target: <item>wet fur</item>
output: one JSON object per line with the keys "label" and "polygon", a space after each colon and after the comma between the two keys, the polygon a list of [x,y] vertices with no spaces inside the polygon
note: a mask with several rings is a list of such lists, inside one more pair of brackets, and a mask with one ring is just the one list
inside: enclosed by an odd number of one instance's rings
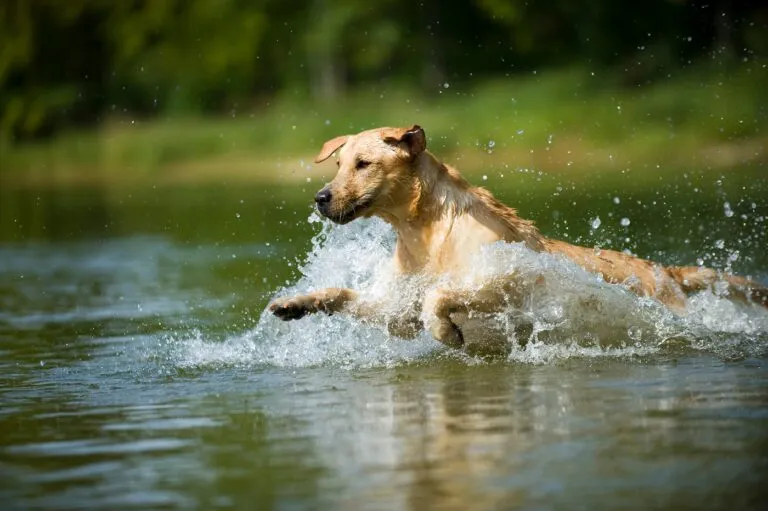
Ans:
{"label": "wet fur", "polygon": [[[315,161],[323,161],[339,150],[339,172],[327,189],[333,198],[319,210],[333,220],[344,223],[360,216],[378,216],[392,225],[398,235],[394,258],[396,271],[403,274],[419,273],[456,281],[470,270],[475,255],[482,245],[498,241],[521,242],[532,250],[566,257],[590,272],[601,275],[606,282],[624,285],[641,296],[650,296],[679,312],[684,312],[689,293],[711,288],[732,299],[757,301],[768,308],[768,289],[750,280],[699,267],[668,267],[616,251],[581,247],[544,237],[531,221],[520,218],[515,210],[498,201],[488,190],[470,185],[455,169],[438,161],[426,148],[426,138],[422,128],[415,126],[411,128],[381,128],[350,136],[337,137],[325,143]],[[510,268],[510,275],[471,289],[443,288],[428,292],[420,306],[424,323],[436,339],[456,349],[465,345],[457,315],[472,312],[493,312],[518,299],[514,294],[526,292],[516,286],[514,268]],[[386,323],[393,334],[409,337],[417,334],[422,325],[416,318],[386,318],[376,304],[362,302],[354,291],[346,289],[324,289],[308,295],[276,300],[268,309],[282,319],[296,319],[313,312],[346,313],[366,320]],[[367,205],[359,211],[353,208],[362,201]],[[369,162],[364,168],[358,168],[360,161]]]}

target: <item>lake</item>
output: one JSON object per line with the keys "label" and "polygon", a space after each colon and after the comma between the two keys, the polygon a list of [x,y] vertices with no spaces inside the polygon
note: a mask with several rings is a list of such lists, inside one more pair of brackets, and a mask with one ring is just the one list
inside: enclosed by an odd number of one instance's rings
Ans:
{"label": "lake", "polygon": [[[690,318],[678,319],[648,301],[615,295],[598,282],[589,291],[605,302],[595,318],[538,317],[544,331],[571,325],[562,339],[514,348],[508,357],[481,359],[450,351],[424,335],[414,341],[397,340],[374,328],[339,317],[313,317],[285,324],[261,313],[271,297],[330,282],[363,284],[391,248],[392,238],[385,224],[366,220],[335,228],[312,215],[311,199],[320,183],[286,186],[240,183],[29,188],[3,183],[0,198],[0,497],[3,509],[671,509],[762,509],[768,492],[768,312],[697,296]],[[524,170],[496,170],[472,177],[538,224],[543,233],[589,246],[623,249],[670,264],[707,264],[768,282],[768,181],[762,168],[721,171],[654,170],[598,175],[579,180]],[[594,333],[606,325],[618,327],[612,339],[596,338]]]}

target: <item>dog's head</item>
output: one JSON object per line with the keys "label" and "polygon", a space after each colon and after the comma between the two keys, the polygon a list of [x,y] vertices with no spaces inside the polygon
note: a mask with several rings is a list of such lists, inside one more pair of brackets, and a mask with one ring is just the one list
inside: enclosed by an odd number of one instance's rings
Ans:
{"label": "dog's head", "polygon": [[414,161],[426,148],[426,137],[422,128],[415,125],[409,128],[380,128],[353,135],[340,136],[326,142],[315,159],[317,163],[324,161],[338,151],[338,172],[333,181],[318,192],[315,198],[319,212],[336,223],[344,224],[360,217],[368,217],[397,202],[411,185],[410,177]]}

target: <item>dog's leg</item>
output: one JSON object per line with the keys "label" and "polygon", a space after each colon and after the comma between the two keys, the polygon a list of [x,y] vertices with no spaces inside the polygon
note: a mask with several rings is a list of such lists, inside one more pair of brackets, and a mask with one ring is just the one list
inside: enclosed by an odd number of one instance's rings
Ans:
{"label": "dog's leg", "polygon": [[437,340],[452,348],[459,349],[464,346],[464,340],[463,335],[459,327],[451,321],[450,314],[458,312],[466,312],[467,308],[459,292],[455,292],[439,289],[430,292],[426,295],[424,303],[424,309],[427,313],[426,325],[433,337]]}
{"label": "dog's leg", "polygon": [[464,339],[461,330],[451,319],[451,315],[457,313],[488,313],[499,312],[508,306],[520,307],[523,294],[515,281],[514,276],[509,276],[495,279],[478,289],[465,289],[453,290],[439,289],[429,292],[425,298],[424,309],[427,313],[426,324],[430,332],[436,339],[453,348],[460,348],[464,346]]}
{"label": "dog's leg", "polygon": [[378,325],[387,329],[391,335],[407,339],[414,338],[424,327],[416,314],[400,315],[396,316],[385,314],[383,304],[359,300],[359,294],[351,289],[339,288],[326,288],[309,294],[287,298],[279,298],[269,305],[268,310],[284,321],[299,319],[309,314],[320,312],[328,314],[346,314],[366,322]]}
{"label": "dog's leg", "polygon": [[292,320],[299,319],[309,314],[320,312],[331,314],[342,312],[347,312],[347,309],[353,309],[359,295],[353,290],[342,288],[325,288],[306,295],[277,299],[269,305],[268,310],[281,319],[286,320]]}

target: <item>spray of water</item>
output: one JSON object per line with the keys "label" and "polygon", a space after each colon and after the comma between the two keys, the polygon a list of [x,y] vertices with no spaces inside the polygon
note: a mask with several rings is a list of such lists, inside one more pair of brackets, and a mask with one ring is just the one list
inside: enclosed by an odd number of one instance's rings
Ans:
{"label": "spray of water", "polygon": [[[505,356],[509,361],[541,364],[574,357],[631,357],[670,353],[680,350],[704,350],[726,358],[764,356],[768,351],[768,311],[760,306],[732,302],[706,291],[691,297],[687,315],[677,315],[653,299],[639,297],[620,286],[608,284],[565,258],[531,251],[522,245],[499,242],[483,248],[466,281],[466,286],[514,271],[528,292],[524,302],[497,314],[470,317],[466,324],[465,338],[485,339],[490,336],[505,346]],[[317,314],[294,322],[283,322],[265,312],[255,329],[221,342],[210,343],[200,337],[183,341],[183,365],[236,364],[299,367],[323,365],[346,367],[389,366],[437,357],[454,357],[473,363],[478,359],[445,348],[425,332],[411,341],[390,336],[384,329],[348,317]],[[417,279],[393,284],[390,263],[395,239],[390,227],[376,219],[357,221],[345,226],[336,226],[312,214],[309,220],[321,226],[301,270],[302,276],[295,285],[278,290],[275,296],[290,296],[325,287],[350,287],[372,299],[393,291],[394,284],[400,293],[424,294],[424,282]]]}

